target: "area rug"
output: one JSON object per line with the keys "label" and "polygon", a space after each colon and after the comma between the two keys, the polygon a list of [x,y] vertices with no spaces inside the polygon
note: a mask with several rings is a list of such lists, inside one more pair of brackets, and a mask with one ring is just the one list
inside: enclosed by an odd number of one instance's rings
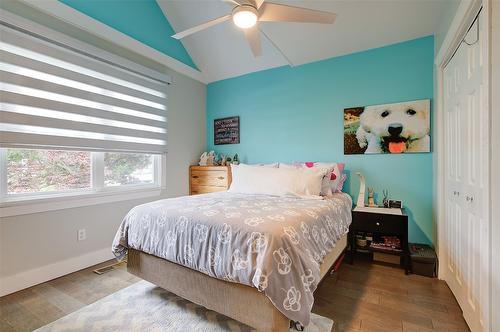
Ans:
{"label": "area rug", "polygon": [[[112,294],[36,330],[40,332],[53,331],[159,331],[192,331],[215,332],[249,332],[255,330],[232,319],[192,303],[146,281],[141,281]],[[313,313],[311,319],[311,323],[304,331],[309,332],[331,332],[333,325],[333,320]]]}

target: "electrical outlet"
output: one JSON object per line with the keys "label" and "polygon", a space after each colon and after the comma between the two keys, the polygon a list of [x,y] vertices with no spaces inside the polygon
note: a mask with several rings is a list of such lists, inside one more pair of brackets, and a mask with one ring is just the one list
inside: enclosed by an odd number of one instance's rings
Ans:
{"label": "electrical outlet", "polygon": [[77,240],[80,241],[86,240],[86,229],[79,229],[77,232]]}

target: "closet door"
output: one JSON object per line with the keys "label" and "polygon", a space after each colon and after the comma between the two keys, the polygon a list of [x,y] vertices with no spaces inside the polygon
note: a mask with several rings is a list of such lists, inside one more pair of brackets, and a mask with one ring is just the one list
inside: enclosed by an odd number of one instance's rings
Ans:
{"label": "closet door", "polygon": [[445,219],[446,242],[445,246],[448,252],[448,260],[445,264],[446,271],[445,278],[463,310],[464,316],[472,331],[484,331],[488,310],[489,269],[488,212],[488,136],[489,130],[487,117],[488,111],[486,100],[485,82],[487,78],[485,74],[486,59],[485,44],[481,15],[472,26],[465,40],[444,70],[445,108]]}
{"label": "closet door", "polygon": [[465,127],[463,121],[465,97],[461,83],[464,76],[465,61],[462,55],[462,49],[459,49],[446,67],[444,73],[445,101],[445,174],[445,207],[446,237],[447,258],[446,267],[447,271],[445,279],[455,295],[459,303],[462,305],[463,291],[463,272],[461,260],[463,256],[461,252],[464,234],[463,229],[462,202],[461,195],[463,195],[463,159],[464,143],[467,139],[463,134]]}

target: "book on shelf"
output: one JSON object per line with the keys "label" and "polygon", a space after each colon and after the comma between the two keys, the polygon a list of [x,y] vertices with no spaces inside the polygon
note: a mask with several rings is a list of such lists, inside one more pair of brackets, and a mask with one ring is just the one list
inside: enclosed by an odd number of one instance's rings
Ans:
{"label": "book on shelf", "polygon": [[382,244],[372,243],[369,248],[373,251],[377,251],[389,253],[401,253],[403,249],[399,248],[386,246]]}

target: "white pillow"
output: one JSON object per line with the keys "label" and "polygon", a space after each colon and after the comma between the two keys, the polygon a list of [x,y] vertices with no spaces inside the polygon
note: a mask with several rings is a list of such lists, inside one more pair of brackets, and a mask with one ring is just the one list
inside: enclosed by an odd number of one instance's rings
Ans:
{"label": "white pillow", "polygon": [[235,174],[238,170],[238,166],[242,166],[259,167],[266,167],[277,168],[279,167],[279,163],[265,164],[245,164],[241,163],[237,165],[231,164],[231,174],[233,181],[235,176]]}
{"label": "white pillow", "polygon": [[258,167],[246,165],[239,165],[234,168],[232,164],[232,182],[228,192],[236,193],[255,194],[263,194],[279,196],[319,196],[321,189],[321,182],[326,172],[320,169],[293,169],[266,167]]}
{"label": "white pillow", "polygon": [[262,163],[256,164],[252,164],[249,166],[257,166],[270,167],[277,168],[279,167],[279,163],[277,162],[273,163],[266,164]]}

